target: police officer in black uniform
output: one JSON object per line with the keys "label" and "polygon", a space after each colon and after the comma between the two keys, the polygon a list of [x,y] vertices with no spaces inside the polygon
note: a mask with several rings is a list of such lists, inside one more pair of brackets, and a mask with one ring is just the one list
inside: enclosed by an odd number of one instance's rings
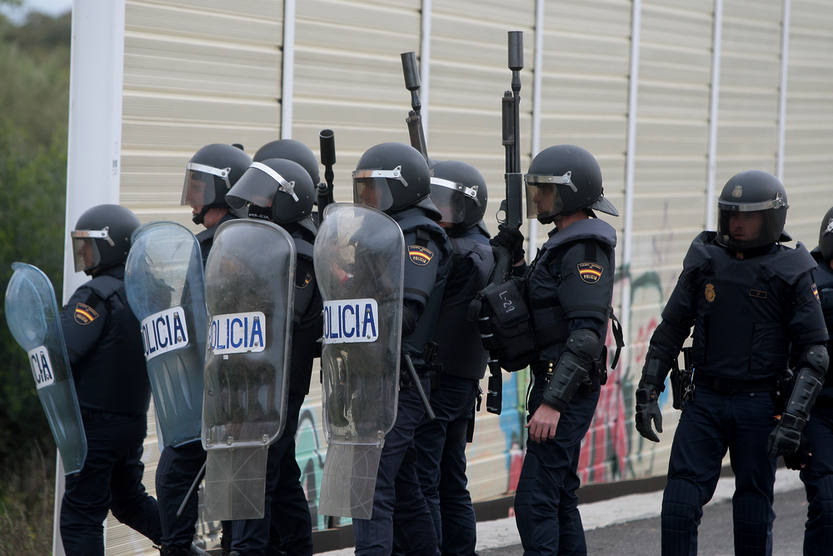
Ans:
{"label": "police officer in black uniform", "polygon": [[312,554],[311,520],[307,500],[300,482],[301,472],[295,457],[295,437],[301,405],[309,389],[313,359],[320,354],[319,338],[322,330],[322,300],[316,283],[313,265],[313,247],[316,229],[310,217],[315,189],[307,169],[290,160],[273,158],[254,162],[225,198],[233,208],[241,210],[247,206],[249,217],[265,219],[278,224],[291,234],[296,248],[296,275],[290,370],[285,427],[281,436],[269,447],[264,518],[255,520],[241,520],[233,522],[232,554],[266,555],[268,546],[278,544],[270,541],[270,523],[278,524],[280,550],[293,555]]}
{"label": "police officer in black uniform", "polygon": [[[526,176],[528,216],[556,225],[523,277],[535,346],[531,368],[534,380],[527,404],[529,441],[514,501],[516,521],[526,554],[586,553],[585,539],[575,493],[580,483],[577,470],[581,441],[589,428],[599,397],[600,384],[605,379],[607,322],[611,315],[616,233],[610,225],[595,217],[595,210],[618,216],[616,209],[603,195],[601,170],[594,156],[583,148],[572,145],[558,145],[543,150],[533,159]],[[502,228],[492,244],[503,246],[515,253],[513,260],[522,263],[521,235]]]}
{"label": "police officer in black uniform", "polygon": [[442,554],[474,555],[476,539],[476,521],[467,485],[465,448],[474,424],[475,403],[479,395],[479,381],[484,375],[488,355],[482,345],[476,320],[468,320],[469,305],[480,290],[486,286],[494,264],[488,233],[482,220],[488,201],[485,179],[475,167],[460,161],[443,161],[432,165],[431,199],[441,212],[440,226],[445,229],[453,248],[452,269],[446,284],[442,306],[433,338],[438,345],[437,367],[438,373],[431,388],[430,402],[436,417],[433,421],[425,418],[416,431],[417,466],[421,487],[429,507]]}
{"label": "police officer in black uniform", "polygon": [[76,290],[61,314],[61,323],[71,366],[88,445],[87,457],[80,472],[67,476],[60,516],[60,528],[65,551],[68,556],[104,554],[102,523],[110,510],[116,518],[158,544],[162,535],[157,501],[146,493],[142,480],[144,466],[141,460],[146,429],[146,413],[149,407],[150,389],[146,371],[139,325],[128,304],[124,286],[124,266],[130,246],[132,232],[141,224],[132,212],[120,205],[97,205],[83,213],[71,233],[76,271],[83,271],[92,278]]}
{"label": "police officer in black uniform", "polygon": [[204,264],[210,250],[216,230],[221,223],[236,217],[246,217],[245,211],[241,214],[232,210],[226,202],[225,196],[247,169],[252,160],[243,150],[241,145],[217,144],[209,144],[198,150],[186,165],[186,173],[181,200],[181,205],[190,205],[192,209],[192,219],[195,224],[203,225],[206,229],[196,235],[200,243]]}
{"label": "police officer in black uniform", "polygon": [[[801,470],[800,476],[805,485],[808,503],[808,517],[805,529],[804,555],[820,556],[827,553],[833,545],[833,380],[829,363],[824,385],[812,410],[811,417],[803,433],[805,441],[801,446],[796,457],[785,457],[788,467]],[[813,274],[820,298],[828,335],[833,337],[833,208],[829,208],[821,223],[818,246],[810,253],[818,264]],[[826,345],[830,352],[831,342]]]}
{"label": "police officer in black uniform", "polygon": [[[685,258],[678,282],[662,313],[662,321],[653,334],[636,394],[636,428],[644,438],[659,441],[651,426],[662,432],[658,395],[664,388],[665,378],[693,324],[694,396],[686,401],[673,441],[661,514],[663,554],[697,554],[697,531],[704,505],[711,498],[720,474],[721,462],[728,448],[736,481],[733,504],[735,554],[768,554],[772,552],[773,488],[777,455],[794,453],[828,365],[827,332],[810,271],[817,265],[801,243],[794,250],[778,243],[790,239],[783,231],[788,206],[785,188],[777,178],[763,171],[753,170],[738,173],[726,183],[718,201],[719,223],[717,232],[705,231],[695,238]],[[777,406],[773,392],[789,364],[795,371],[795,384],[782,408]]]}
{"label": "police officer in black uniform", "polygon": [[[430,199],[430,172],[426,161],[416,149],[401,143],[383,143],[370,148],[362,155],[353,174],[355,202],[384,211],[398,223],[403,233],[407,250],[404,273],[404,303],[402,321],[402,352],[410,357],[420,378],[420,384],[426,393],[430,390],[429,368],[434,364],[426,347],[434,332],[450,267],[452,248],[446,234],[436,221],[440,219],[440,213]],[[393,515],[396,508],[398,526],[397,537],[409,553],[434,554],[437,550],[436,533],[418,482],[415,460],[414,432],[425,416],[425,410],[414,384],[408,379],[404,361],[399,375],[403,378],[400,386],[396,422],[386,436],[378,471],[371,520],[353,520],[356,554],[390,555],[393,549]]]}
{"label": "police officer in black uniform", "polygon": [[[221,223],[237,217],[225,201],[225,195],[243,174],[251,162],[251,158],[238,146],[227,144],[209,144],[198,150],[187,163],[181,199],[181,205],[191,205],[194,223],[203,225],[206,229],[197,234],[202,254],[203,266],[213,244],[214,234]],[[162,554],[172,556],[190,554],[198,515],[198,498],[195,492],[189,499],[178,518],[176,514],[191,485],[198,475],[206,459],[206,454],[198,437],[179,446],[166,446],[162,452],[156,470],[156,490],[162,523]],[[223,534],[224,544],[228,543],[230,530]]]}

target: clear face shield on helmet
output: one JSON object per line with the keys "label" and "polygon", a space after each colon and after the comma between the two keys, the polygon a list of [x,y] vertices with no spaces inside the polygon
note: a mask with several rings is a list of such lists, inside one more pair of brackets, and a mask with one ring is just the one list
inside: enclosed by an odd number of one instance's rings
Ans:
{"label": "clear face shield on helmet", "polygon": [[430,182],[430,198],[440,211],[441,215],[440,222],[451,224],[458,224],[464,222],[466,215],[466,198],[471,199],[479,208],[480,204],[477,195],[477,185],[469,187],[459,183],[441,178],[435,177],[431,177]]}
{"label": "clear face shield on helmet", "polygon": [[571,180],[571,172],[569,171],[562,176],[526,174],[524,178],[526,189],[527,218],[550,219],[564,211],[564,203],[559,191],[558,185],[567,185],[576,193],[577,189]]}
{"label": "clear face shield on helmet", "polygon": [[409,186],[401,172],[401,165],[391,170],[367,170],[361,169],[355,170],[352,174],[354,190],[354,203],[371,207],[381,211],[389,210],[393,204],[393,199],[387,179],[400,181],[404,187]]}
{"label": "clear face shield on helmet", "polygon": [[186,166],[186,174],[181,197],[181,205],[190,205],[194,210],[198,211],[217,202],[216,195],[215,178],[220,179],[225,185],[225,191],[231,188],[229,178],[230,168],[217,168],[197,163],[189,162]]}
{"label": "clear face shield on helmet", "polygon": [[[258,162],[253,162],[244,174],[226,196],[226,201],[233,210],[242,211],[248,205],[256,207],[265,208],[271,208],[276,193],[280,191],[292,197],[295,202],[299,200],[294,190],[295,182],[287,180],[280,174],[268,165]],[[256,172],[250,172],[253,168]]]}
{"label": "clear face shield on helmet", "polygon": [[786,200],[779,194],[773,199],[759,202],[747,203],[727,201],[722,199],[718,201],[718,236],[720,241],[727,246],[739,249],[745,249],[765,246],[778,240],[783,230],[783,213],[787,207]]}
{"label": "clear face shield on helmet", "polygon": [[101,264],[101,255],[96,243],[97,238],[106,241],[112,248],[116,244],[109,235],[109,228],[106,227],[100,230],[75,230],[71,231],[71,236],[73,248],[74,266],[76,272],[85,272],[95,268]]}

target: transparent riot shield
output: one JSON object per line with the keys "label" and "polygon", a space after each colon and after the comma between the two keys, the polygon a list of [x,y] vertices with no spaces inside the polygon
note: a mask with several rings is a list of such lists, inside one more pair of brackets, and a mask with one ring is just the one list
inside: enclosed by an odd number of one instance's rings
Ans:
{"label": "transparent riot shield", "polygon": [[295,248],[293,239],[283,228],[264,220],[245,219],[228,221],[218,228],[205,268],[205,284],[208,324],[204,373],[205,387],[203,407],[202,442],[207,451],[205,494],[206,514],[213,520],[255,519],[263,517],[267,447],[282,433],[285,419],[294,292]]}
{"label": "transparent riot shield", "polygon": [[8,326],[18,344],[27,352],[37,392],[61,457],[66,475],[80,471],[83,466],[87,451],[87,443],[59,315],[58,307],[52,285],[47,276],[39,268],[15,261],[12,265],[13,273],[6,290],[5,311]]}
{"label": "transparent riot shield", "polygon": [[203,389],[203,369],[207,324],[201,251],[196,237],[185,227],[171,222],[156,222],[141,227],[134,234],[125,269],[125,286],[129,304],[140,324],[147,370],[152,391],[157,419],[164,446],[177,446],[200,439]]}
{"label": "transparent riot shield", "polygon": [[324,302],[322,358],[324,423],[328,446],[319,505],[319,513],[365,519],[371,516],[376,477],[385,435],[395,423],[398,394],[403,292],[404,238],[398,224],[387,215],[374,209],[348,204],[329,204],[315,242],[314,253],[315,272]]}

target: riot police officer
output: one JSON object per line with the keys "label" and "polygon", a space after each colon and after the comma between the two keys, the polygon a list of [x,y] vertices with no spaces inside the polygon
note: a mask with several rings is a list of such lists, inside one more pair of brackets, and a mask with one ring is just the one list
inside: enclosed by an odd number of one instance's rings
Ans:
{"label": "riot police officer", "polygon": [[[224,196],[243,174],[251,162],[251,158],[237,145],[223,144],[209,144],[198,150],[187,163],[181,199],[181,205],[191,205],[194,223],[203,225],[206,229],[197,234],[204,265],[212,246],[214,235],[220,224],[239,215],[236,211],[231,210]],[[198,500],[196,494],[190,497],[178,518],[176,514],[192,483],[197,477],[207,457],[198,436],[191,441],[175,446],[168,446],[163,449],[156,470],[156,488],[162,523],[162,555],[189,554],[198,516]],[[224,545],[228,544],[231,534],[224,526]]]}
{"label": "riot police officer", "polygon": [[470,303],[488,281],[494,262],[489,236],[482,219],[488,200],[485,179],[475,167],[460,161],[444,161],[433,164],[430,197],[441,213],[440,226],[445,229],[453,248],[452,268],[446,284],[443,301],[433,339],[438,344],[437,375],[431,389],[430,402],[436,416],[434,420],[424,419],[416,431],[417,466],[421,487],[431,513],[442,554],[474,554],[476,539],[476,522],[470,495],[467,489],[465,446],[473,432],[475,404],[479,394],[479,380],[484,376],[487,354],[482,345],[476,320],[470,320],[468,316]]}
{"label": "riot police officer", "polygon": [[[435,328],[450,267],[452,248],[444,231],[436,222],[441,216],[430,198],[430,172],[426,161],[416,149],[400,143],[383,143],[370,148],[362,155],[353,174],[354,201],[383,211],[398,223],[403,233],[407,250],[404,275],[404,297],[402,323],[402,353],[411,360],[425,392],[430,388],[429,368],[434,364],[427,346]],[[437,549],[437,538],[417,478],[415,463],[414,433],[426,412],[415,385],[406,378],[401,381],[395,425],[386,435],[377,474],[371,520],[355,519],[353,523],[356,554],[391,554],[393,547],[393,514],[396,507],[399,535],[407,541],[406,549],[412,553],[433,554]],[[404,375],[407,362],[402,362],[400,377]]]}
{"label": "riot police officer", "polygon": [[206,229],[196,235],[202,250],[204,263],[211,248],[215,231],[220,224],[235,217],[246,216],[245,212],[241,214],[231,210],[225,199],[227,193],[247,169],[252,160],[242,149],[242,145],[210,144],[201,148],[194,154],[186,165],[186,172],[180,205],[190,205],[192,209],[192,219],[195,224],[203,225]]}
{"label": "riot police officer", "polygon": [[[785,457],[788,467],[801,470],[800,476],[805,485],[808,503],[808,517],[805,529],[804,555],[823,555],[833,544],[833,382],[829,363],[823,387],[812,410],[811,417],[803,433],[805,439],[796,456]],[[833,337],[833,208],[829,208],[821,223],[818,245],[811,253],[817,264],[813,274],[820,298],[828,335]],[[832,343],[828,342],[828,352]]]}
{"label": "riot police officer", "polygon": [[116,518],[158,544],[162,535],[157,501],[146,493],[142,480],[144,466],[141,460],[150,395],[139,325],[128,304],[124,286],[124,266],[130,246],[131,234],[141,224],[132,212],[118,205],[105,204],[93,207],[83,213],[71,233],[76,270],[84,272],[92,278],[76,290],[60,316],[88,445],[87,457],[80,472],[67,476],[60,516],[61,534],[66,555],[104,554],[102,523],[110,510]]}
{"label": "riot police officer", "polygon": [[[281,550],[291,554],[312,554],[311,520],[307,500],[300,482],[301,473],[295,457],[295,437],[301,405],[309,389],[313,359],[320,354],[318,341],[322,328],[322,300],[316,284],[313,263],[313,247],[316,229],[310,217],[315,189],[307,169],[290,160],[271,158],[254,162],[225,198],[233,209],[243,210],[247,205],[249,217],[268,220],[283,227],[293,237],[297,256],[295,276],[294,309],[289,384],[285,425],[282,435],[269,447],[266,489],[265,514],[262,519],[234,521],[232,527],[232,550],[244,554],[265,554],[270,541],[270,524],[278,521]],[[271,515],[277,510],[278,516]]]}
{"label": "riot police officer", "polygon": [[[773,489],[777,455],[794,452],[828,366],[827,333],[810,271],[817,265],[801,243],[793,250],[779,243],[790,239],[783,231],[788,206],[785,188],[779,179],[765,172],[752,169],[735,175],[725,184],[718,202],[719,222],[717,232],[704,231],[694,239],[684,260],[682,273],[663,311],[662,321],[652,336],[636,395],[636,429],[647,439],[658,442],[651,423],[661,432],[661,415],[657,400],[668,372],[693,324],[694,396],[687,399],[673,440],[661,516],[663,554],[697,554],[697,529],[704,504],[711,498],[718,480],[723,457],[728,448],[737,483],[733,501],[735,554],[772,553]],[[772,394],[790,362],[795,370],[795,384],[783,407],[777,407]]]}
{"label": "riot police officer", "polygon": [[[581,441],[589,428],[599,397],[600,384],[605,380],[607,322],[611,314],[616,232],[610,225],[594,216],[596,210],[617,216],[616,208],[603,196],[601,169],[594,156],[583,148],[571,145],[558,145],[543,150],[534,158],[525,177],[527,193],[527,216],[556,225],[523,276],[534,346],[530,365],[534,380],[527,404],[529,441],[514,501],[516,520],[525,553],[586,553],[585,540],[575,492],[580,483],[577,470]],[[516,262],[522,262],[521,235],[503,227],[492,244],[508,248]]]}

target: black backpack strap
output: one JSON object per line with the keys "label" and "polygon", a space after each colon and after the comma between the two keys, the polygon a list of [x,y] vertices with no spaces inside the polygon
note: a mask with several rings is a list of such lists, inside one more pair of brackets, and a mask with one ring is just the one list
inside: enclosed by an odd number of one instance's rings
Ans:
{"label": "black backpack strap", "polygon": [[621,324],[614,312],[611,306],[610,313],[611,327],[616,345],[616,349],[611,364],[611,368],[615,368],[618,362],[622,349],[625,345],[623,337],[623,333]]}

